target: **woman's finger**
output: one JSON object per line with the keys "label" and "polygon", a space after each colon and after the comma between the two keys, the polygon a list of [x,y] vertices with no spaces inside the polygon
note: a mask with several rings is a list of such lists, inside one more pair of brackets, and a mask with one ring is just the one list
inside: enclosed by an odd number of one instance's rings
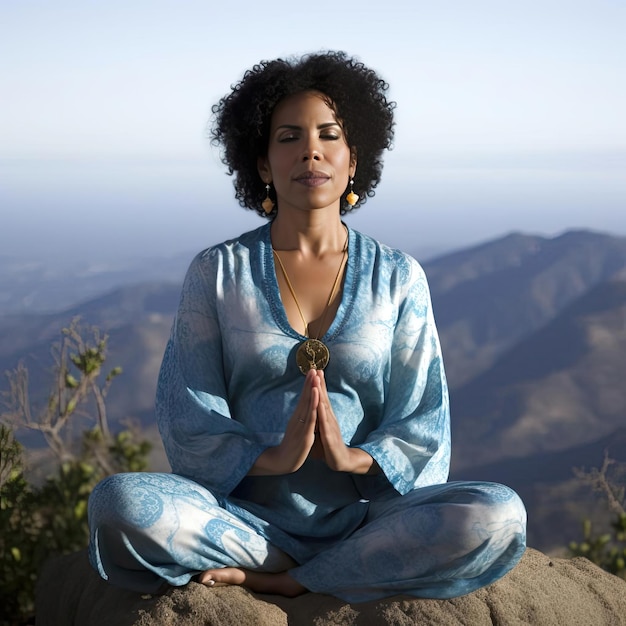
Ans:
{"label": "woman's finger", "polygon": [[307,373],[297,405],[292,417],[293,418],[295,417],[298,421],[302,421],[309,409],[311,404],[312,377]]}

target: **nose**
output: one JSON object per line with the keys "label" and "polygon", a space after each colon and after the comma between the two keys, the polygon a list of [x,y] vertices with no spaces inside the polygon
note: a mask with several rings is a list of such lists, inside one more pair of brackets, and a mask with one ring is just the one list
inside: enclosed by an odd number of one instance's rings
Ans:
{"label": "nose", "polygon": [[322,157],[317,137],[309,137],[305,143],[302,155],[302,160],[305,161],[314,160],[318,161],[322,159]]}

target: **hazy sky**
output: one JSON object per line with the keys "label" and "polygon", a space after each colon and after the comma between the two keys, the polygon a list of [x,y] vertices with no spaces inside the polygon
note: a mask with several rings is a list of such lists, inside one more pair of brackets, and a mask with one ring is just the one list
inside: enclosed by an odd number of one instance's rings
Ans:
{"label": "hazy sky", "polygon": [[211,107],[249,67],[260,60],[325,49],[343,49],[376,69],[391,85],[390,95],[398,104],[395,148],[388,156],[378,195],[347,221],[356,227],[419,256],[436,249],[467,245],[515,230],[551,235],[570,228],[590,228],[626,235],[626,7],[624,0],[402,0],[318,3],[173,0],[0,0],[0,252],[38,258],[69,246],[80,260],[90,247],[95,258],[107,257],[113,245],[121,256],[163,254],[198,249],[262,222],[233,202],[231,181],[205,137]]}

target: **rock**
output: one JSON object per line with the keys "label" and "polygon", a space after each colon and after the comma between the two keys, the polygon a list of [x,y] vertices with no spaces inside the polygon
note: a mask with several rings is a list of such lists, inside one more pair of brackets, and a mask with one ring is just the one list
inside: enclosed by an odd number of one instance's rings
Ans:
{"label": "rock", "polygon": [[604,571],[586,559],[553,559],[533,549],[528,549],[519,565],[497,583],[463,597],[447,600],[428,600],[399,596],[372,602],[349,604],[330,596],[310,593],[291,599],[274,596],[253,594],[240,587],[208,588],[194,582],[182,588],[171,588],[161,596],[143,595],[118,589],[101,580],[88,564],[86,551],[52,559],[43,569],[38,581],[36,602],[37,626],[331,626],[357,626],[466,625],[470,626],[495,625],[626,626],[626,581]]}

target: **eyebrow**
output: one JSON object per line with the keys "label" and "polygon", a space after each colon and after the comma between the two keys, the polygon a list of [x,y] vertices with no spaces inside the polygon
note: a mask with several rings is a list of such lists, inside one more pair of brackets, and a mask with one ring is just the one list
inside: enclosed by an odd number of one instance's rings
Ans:
{"label": "eyebrow", "polygon": [[[276,132],[281,129],[300,130],[303,128],[297,125],[287,124],[283,124],[275,128]],[[328,122],[318,125],[317,128],[319,130],[323,130],[323,129],[335,126],[341,128],[341,125],[337,122]]]}

